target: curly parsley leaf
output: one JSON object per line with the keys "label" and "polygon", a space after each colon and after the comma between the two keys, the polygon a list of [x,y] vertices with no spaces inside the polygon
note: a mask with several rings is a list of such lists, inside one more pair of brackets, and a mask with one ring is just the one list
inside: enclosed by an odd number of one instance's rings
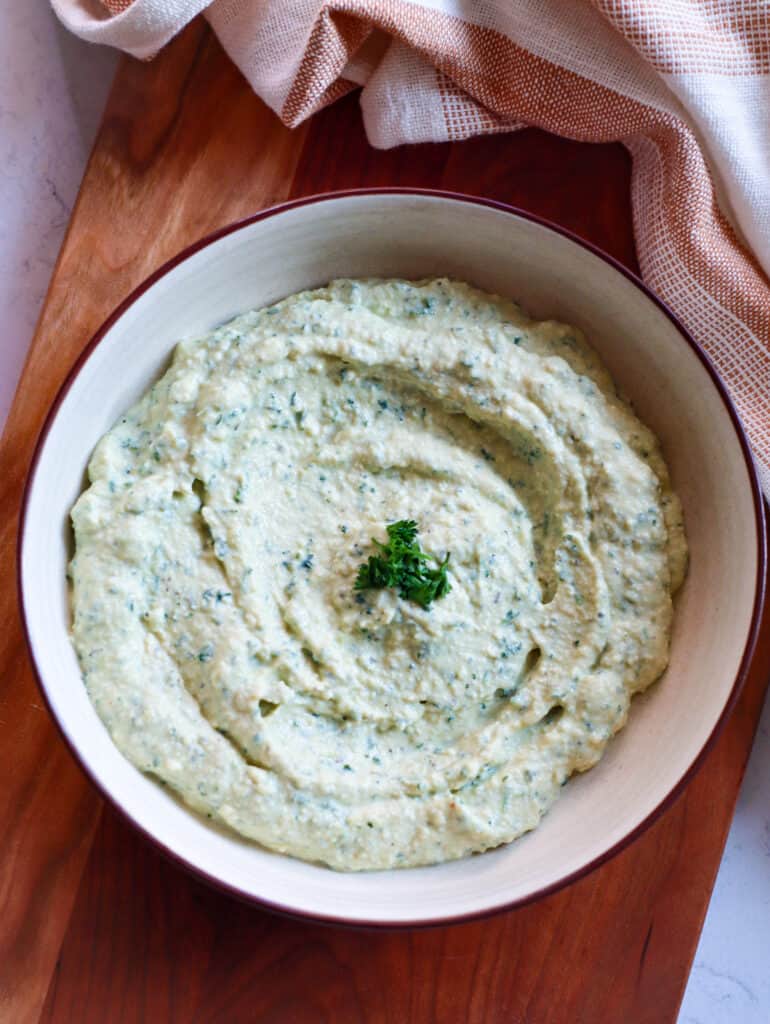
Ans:
{"label": "curly parsley leaf", "polygon": [[372,555],[359,567],[354,587],[358,591],[367,589],[396,588],[400,597],[414,601],[426,609],[435,600],[444,596],[452,589],[447,573],[450,554],[440,561],[435,568],[428,566],[431,557],[422,550],[417,540],[418,526],[414,520],[402,520],[386,526],[388,538],[386,544],[372,538],[380,554]]}

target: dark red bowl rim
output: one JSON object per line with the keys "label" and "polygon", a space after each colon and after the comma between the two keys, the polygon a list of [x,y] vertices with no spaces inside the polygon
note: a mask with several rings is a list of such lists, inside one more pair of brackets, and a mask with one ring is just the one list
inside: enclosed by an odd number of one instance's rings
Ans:
{"label": "dark red bowl rim", "polygon": [[[21,620],[29,656],[42,697],[64,741],[79,766],[108,803],[165,856],[211,886],[253,906],[307,922],[382,930],[447,926],[473,921],[517,908],[554,893],[589,874],[632,843],[673,803],[700,767],[724,727],[737,702],[744,685],[757,640],[763,607],[767,552],[763,501],[749,443],[733,402],[710,359],[672,311],[649,287],[622,263],[573,232],[531,212],[492,199],[446,190],[401,187],[380,187],[335,191],[302,197],[269,207],[209,233],[160,266],[127,296],[97,330],[74,363],[61,386],[40,430],[24,486],[17,538],[17,583]],[[507,903],[464,914],[435,918],[386,922],[315,914],[252,895],[188,862],[180,853],[164,844],[134,819],[90,771],[53,709],[32,648],[26,616],[22,572],[22,555],[29,500],[43,446],[61,404],[88,358],[114,324],[152,285],[193,254],[228,235],[267,218],[299,207],[345,198],[375,195],[395,195],[424,197],[463,202],[490,208],[531,222],[564,237],[604,261],[634,284],[666,315],[706,369],[730,417],[744,457],[754,505],[757,551],[757,572],[751,623],[736,677],[729,696],[713,730],[692,763],[662,801],[637,826],[597,857],[547,886]]]}

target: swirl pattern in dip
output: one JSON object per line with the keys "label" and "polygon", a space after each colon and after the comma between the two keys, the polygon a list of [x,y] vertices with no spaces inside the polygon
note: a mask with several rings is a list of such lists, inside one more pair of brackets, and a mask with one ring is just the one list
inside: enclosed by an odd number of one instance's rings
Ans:
{"label": "swirl pattern in dip", "polygon": [[[653,683],[668,663],[672,597],[684,574],[686,550],[681,514],[655,439],[618,396],[605,369],[576,329],[555,322],[532,322],[516,305],[454,281],[341,281],[239,317],[208,336],[178,345],[168,373],[100,442],[89,467],[91,485],[72,510],[77,549],[71,565],[75,643],[91,699],[119,748],[139,768],[163,781],[194,809],[275,850],[351,871],[446,861],[504,843],[535,827],[571,773],[591,768],[626,719],[632,695]],[[423,547],[441,558],[450,550],[451,592],[426,610],[388,590],[354,592],[356,570],[387,522],[415,519]]]}

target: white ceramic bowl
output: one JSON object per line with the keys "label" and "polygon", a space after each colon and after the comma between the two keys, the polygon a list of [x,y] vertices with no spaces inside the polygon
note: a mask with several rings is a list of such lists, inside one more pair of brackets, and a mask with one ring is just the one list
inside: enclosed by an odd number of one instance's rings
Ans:
{"label": "white ceramic bowl", "polygon": [[[305,199],[261,213],[196,244],[153,275],[107,321],[70,374],[47,421],[30,474],[20,535],[20,584],[30,649],[47,703],[75,755],[102,793],[163,850],[208,880],[247,899],[290,912],[328,920],[380,925],[448,922],[512,906],[548,892],[588,871],[637,835],[680,790],[735,703],[759,623],[764,562],[762,506],[748,448],[734,410],[704,355],[665,308],[627,271],[590,247],[526,214],[484,200],[427,192],[377,190]],[[628,727],[613,741],[598,767],[572,780],[537,830],[509,846],[456,862],[426,868],[346,875],[266,851],[206,824],[122,758],[88,700],[68,634],[69,614],[65,572],[70,551],[69,510],[83,487],[85,466],[96,442],[162,370],[177,339],[207,330],[240,312],[339,277],[448,275],[518,299],[533,316],[558,318],[582,327],[643,419],[659,436],[684,509],[691,555],[690,573],[678,599],[670,667],[661,681],[634,703]]]}

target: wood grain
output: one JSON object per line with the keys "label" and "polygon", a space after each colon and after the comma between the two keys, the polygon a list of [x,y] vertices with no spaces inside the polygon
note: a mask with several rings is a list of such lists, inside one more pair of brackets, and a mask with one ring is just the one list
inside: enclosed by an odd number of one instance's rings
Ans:
{"label": "wood grain", "polygon": [[739,706],[704,767],[673,807],[636,843],[588,878],[530,907],[475,924],[422,932],[364,933],[293,922],[235,903],[170,865],[101,802],[70,758],[43,707],[26,658],[12,581],[17,510],[26,468],[42,419],[66,371],[105,316],[144,277],[180,248],[218,226],[287,197],[359,185],[389,184],[434,186],[483,194],[519,205],[564,224],[635,268],[629,199],[629,160],[622,147],[575,144],[533,130],[450,145],[430,145],[378,152],[366,145],[354,96],[327,110],[299,131],[289,132],[256,100],[206,29],[196,23],[149,65],[127,60],[120,67],[45,305],[0,452],[0,551],[8,568],[0,601],[0,769],[4,783],[0,803],[0,1022],[100,1022],[364,1022],[368,1024],[625,1022],[651,1024],[674,1020],[726,836],[770,670],[770,617]]}

